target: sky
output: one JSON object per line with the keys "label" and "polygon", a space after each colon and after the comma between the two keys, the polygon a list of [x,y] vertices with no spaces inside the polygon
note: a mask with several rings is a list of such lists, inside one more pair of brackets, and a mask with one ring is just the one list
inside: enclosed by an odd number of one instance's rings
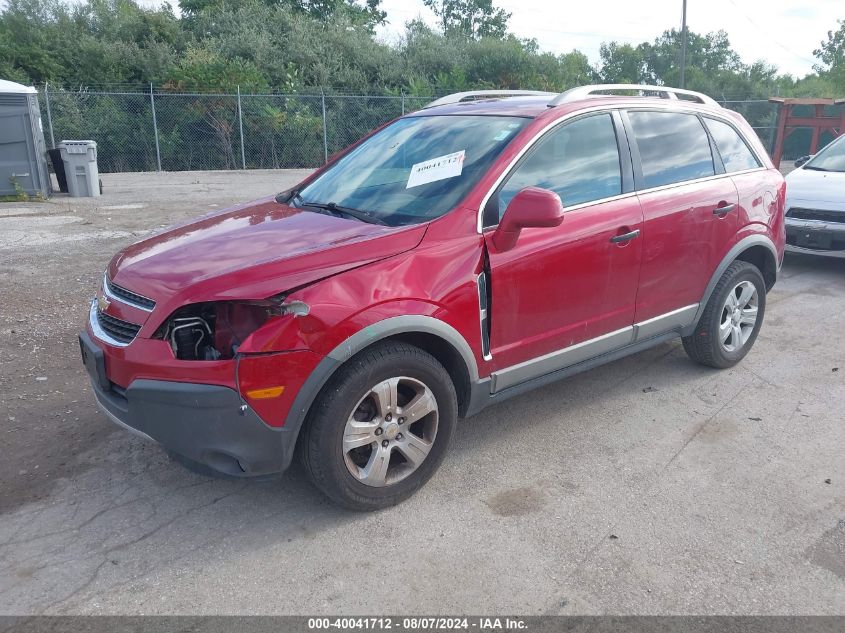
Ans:
{"label": "sky", "polygon": [[[800,76],[810,73],[816,61],[812,53],[826,37],[828,31],[837,29],[836,19],[845,19],[845,0],[688,0],[687,21],[689,30],[702,33],[723,29],[727,32],[732,45],[747,64],[761,59],[776,65],[782,72]],[[565,53],[577,49],[586,54],[592,63],[597,62],[601,42],[614,41],[636,44],[654,39],[667,29],[681,27],[682,0],[494,0],[494,4],[511,13],[510,30],[519,37],[536,38],[542,50],[557,53]],[[378,29],[380,37],[390,40],[400,36],[406,21],[419,17],[434,26],[436,19],[420,0],[382,0],[382,8],[387,12],[389,24]]]}

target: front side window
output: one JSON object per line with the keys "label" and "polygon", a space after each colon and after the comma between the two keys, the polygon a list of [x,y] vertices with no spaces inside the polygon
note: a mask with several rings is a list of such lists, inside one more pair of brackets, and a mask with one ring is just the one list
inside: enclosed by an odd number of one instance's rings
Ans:
{"label": "front side window", "polygon": [[344,207],[360,219],[391,225],[416,224],[437,218],[454,208],[478,181],[505,147],[530,121],[525,118],[502,116],[441,116],[431,115],[400,119],[374,135],[342,158],[331,168],[301,190],[291,203],[306,209],[322,208],[343,213]]}
{"label": "front side window", "polygon": [[745,142],[733,127],[721,121],[706,118],[706,124],[714,140],[727,172],[734,172],[757,168],[760,164]]}
{"label": "front side window", "polygon": [[639,188],[646,189],[714,175],[715,169],[708,136],[698,117],[694,115],[671,112],[631,111],[628,115],[639,151],[642,168],[643,181]]}
{"label": "front side window", "polygon": [[[555,191],[561,198],[564,208],[622,194],[621,168],[614,125],[610,114],[603,113],[586,117],[564,124],[546,135],[509,177],[497,194],[498,220],[502,217],[509,202],[522,189],[530,185]],[[486,224],[494,224],[496,220],[492,219]]]}

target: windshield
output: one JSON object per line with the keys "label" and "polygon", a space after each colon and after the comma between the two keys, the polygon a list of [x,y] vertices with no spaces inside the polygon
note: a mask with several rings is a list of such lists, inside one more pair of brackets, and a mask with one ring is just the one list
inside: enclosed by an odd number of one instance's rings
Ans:
{"label": "windshield", "polygon": [[528,123],[529,119],[513,117],[477,116],[424,116],[399,119],[361,144],[314,181],[301,190],[292,202],[295,206],[327,209],[343,213],[344,208],[359,213],[355,217],[366,221],[369,216],[375,221],[391,225],[414,224],[437,218],[455,207],[477,182],[512,138]]}
{"label": "windshield", "polygon": [[805,164],[804,169],[827,171],[845,172],[845,136],[842,136],[835,140],[822,150],[812,159]]}

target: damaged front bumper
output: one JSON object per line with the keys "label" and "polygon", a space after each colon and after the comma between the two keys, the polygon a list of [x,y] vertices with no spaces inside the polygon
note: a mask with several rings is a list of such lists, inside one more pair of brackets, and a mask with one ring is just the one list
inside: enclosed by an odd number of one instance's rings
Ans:
{"label": "damaged front bumper", "polygon": [[219,474],[238,477],[265,476],[281,473],[291,462],[297,435],[286,428],[268,426],[250,407],[246,406],[235,390],[226,386],[136,378],[124,389],[111,382],[106,375],[104,353],[85,331],[78,336],[83,360],[91,379],[96,400],[99,406],[112,421],[131,432],[158,443],[168,450],[187,460]]}

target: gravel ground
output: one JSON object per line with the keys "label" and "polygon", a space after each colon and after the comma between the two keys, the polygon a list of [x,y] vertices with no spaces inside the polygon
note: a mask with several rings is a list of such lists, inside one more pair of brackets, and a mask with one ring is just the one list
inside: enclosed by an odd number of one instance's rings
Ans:
{"label": "gravel ground", "polygon": [[184,471],[158,449],[113,426],[96,410],[75,342],[106,263],[116,250],[163,225],[287,188],[307,172],[250,171],[104,175],[105,196],[88,200],[57,197],[46,203],[0,204],[0,436],[0,614],[434,613],[612,614],[845,614],[845,336],[845,261],[788,256],[779,283],[770,295],[766,322],[753,352],[735,369],[715,372],[688,362],[678,343],[667,344],[504,403],[462,423],[442,469],[418,495],[399,507],[369,515],[349,514],[326,503],[295,468],[275,483],[212,480]]}

